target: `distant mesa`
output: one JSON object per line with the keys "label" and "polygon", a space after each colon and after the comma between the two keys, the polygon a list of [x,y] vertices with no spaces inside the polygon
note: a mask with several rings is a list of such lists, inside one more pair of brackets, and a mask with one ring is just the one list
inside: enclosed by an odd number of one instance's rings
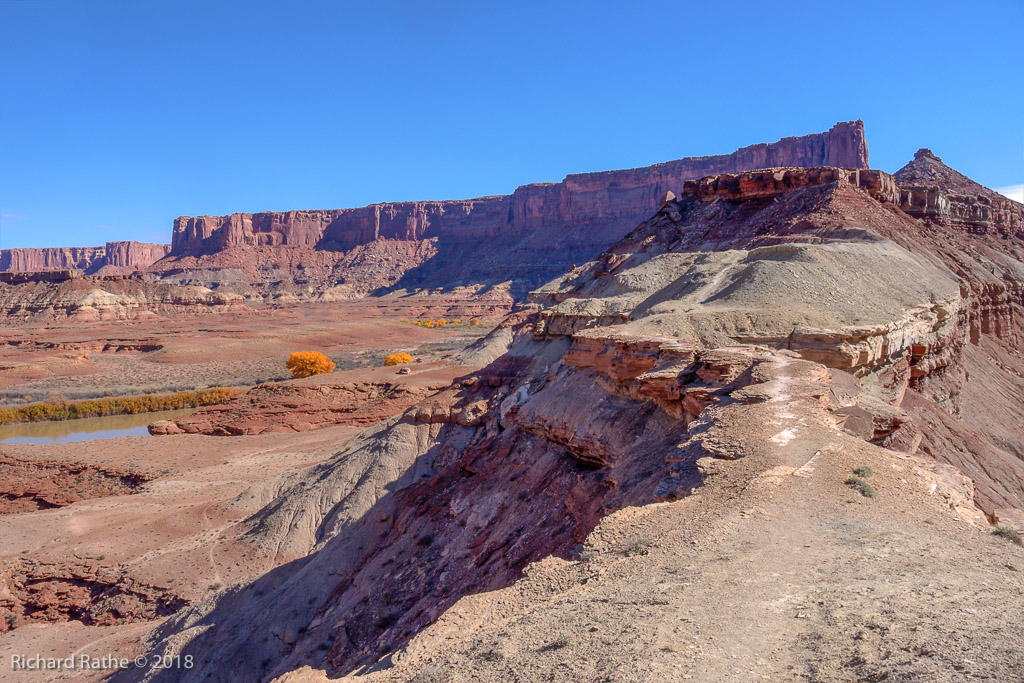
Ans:
{"label": "distant mesa", "polygon": [[112,275],[126,274],[147,268],[160,259],[168,255],[171,246],[128,241],[113,241],[99,247],[18,248],[0,250],[0,271],[11,272],[29,272],[73,270],[89,275],[96,274]]}
{"label": "distant mesa", "polygon": [[[572,266],[592,259],[670,201],[688,192],[727,199],[776,196],[794,182],[834,182],[840,177],[919,219],[951,222],[964,231],[1015,234],[1021,231],[1022,207],[943,164],[929,149],[918,150],[913,160],[893,175],[870,170],[863,121],[839,122],[826,132],[748,146],[727,155],[685,158],[640,168],[569,175],[560,182],[522,185],[511,194],[460,200],[383,203],[359,208],[228,214],[224,216],[184,216],[174,219],[171,245],[111,241],[103,247],[3,250],[0,254],[0,271],[31,273],[71,270],[87,275],[121,276],[137,272],[170,287],[191,287],[259,302],[331,301],[406,292],[445,292],[456,300],[476,300],[486,291],[494,310],[505,310]],[[795,169],[818,169],[818,175],[788,172]]]}
{"label": "distant mesa", "polygon": [[254,297],[275,297],[294,289],[302,296],[346,298],[401,289],[506,286],[517,299],[574,263],[584,262],[618,239],[655,210],[669,192],[679,192],[685,181],[705,176],[779,166],[868,168],[868,152],[862,120],[836,124],[827,132],[752,145],[726,155],[686,158],[641,168],[569,175],[561,182],[523,185],[509,195],[460,200],[387,203],[349,209],[249,213],[176,218],[170,246],[114,241],[103,247],[1,250],[0,271],[78,270],[85,274],[119,274],[142,269],[175,283],[227,288]]}
{"label": "distant mesa", "polygon": [[868,168],[868,153],[862,120],[837,124],[827,132],[749,146],[727,155],[685,158],[641,168],[569,175],[561,183],[539,183],[520,186],[512,194],[461,200],[384,203],[351,209],[242,213],[220,216],[178,217],[174,222],[171,257],[194,256],[238,246],[303,246],[344,251],[380,239],[413,241],[437,238],[458,241],[500,238],[525,241],[523,246],[532,252],[530,258],[542,257],[541,249],[550,246],[584,251],[608,245],[653,211],[667,192],[678,191],[684,181],[709,175],[782,166]]}

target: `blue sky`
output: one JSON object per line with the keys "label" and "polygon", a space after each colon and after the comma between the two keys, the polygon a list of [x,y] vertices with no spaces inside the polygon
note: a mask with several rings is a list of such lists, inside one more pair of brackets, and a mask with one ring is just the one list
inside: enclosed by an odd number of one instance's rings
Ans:
{"label": "blue sky", "polygon": [[379,201],[459,198],[511,192],[520,183],[560,180],[567,173],[639,166],[685,156],[725,153],[743,145],[825,130],[838,120],[865,119],[873,167],[894,172],[925,145],[957,169],[991,187],[1019,185],[1024,177],[1024,90],[1019,49],[1024,10],[1021,0],[983,2],[674,2],[256,2],[0,0],[0,246],[80,246],[120,239],[167,242],[176,215],[358,206]]}

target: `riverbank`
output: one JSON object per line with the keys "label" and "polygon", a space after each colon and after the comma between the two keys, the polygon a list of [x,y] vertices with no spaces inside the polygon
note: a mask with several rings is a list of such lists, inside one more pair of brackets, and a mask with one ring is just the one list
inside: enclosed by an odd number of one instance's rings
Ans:
{"label": "riverbank", "polygon": [[0,408],[0,425],[32,422],[62,420],[144,413],[202,407],[222,403],[241,393],[240,389],[215,387],[193,391],[183,391],[170,394],[155,394],[136,396],[112,397],[78,401],[42,402],[15,408]]}

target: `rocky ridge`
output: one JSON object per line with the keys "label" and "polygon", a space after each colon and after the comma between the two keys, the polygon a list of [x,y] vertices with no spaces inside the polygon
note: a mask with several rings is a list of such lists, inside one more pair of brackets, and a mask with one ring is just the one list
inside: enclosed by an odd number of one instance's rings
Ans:
{"label": "rocky ridge", "polygon": [[[13,249],[0,252],[0,271],[48,271],[71,268],[88,274],[115,275],[141,270],[165,285],[216,291],[258,302],[328,301],[396,292],[420,291],[469,303],[481,295],[518,300],[572,264],[584,262],[616,240],[656,208],[660,197],[693,177],[779,165],[867,168],[868,154],[862,121],[838,123],[826,132],[749,146],[727,155],[685,158],[642,168],[569,175],[561,182],[523,185],[509,195],[464,200],[386,203],[351,209],[249,213],[175,218],[170,246],[121,241],[89,249]],[[45,292],[22,289],[3,298],[18,298],[21,312],[48,308]],[[163,307],[164,314],[180,309]],[[182,293],[191,299],[193,290]]]}
{"label": "rocky ridge", "polygon": [[[967,532],[987,526],[984,515],[1024,508],[1024,461],[1007,448],[999,419],[975,422],[969,435],[956,396],[971,389],[964,367],[998,376],[999,395],[969,402],[996,416],[1014,415],[1023,375],[1010,359],[1020,337],[1020,300],[1010,297],[998,314],[975,294],[1020,271],[1015,239],[997,232],[965,233],[952,224],[922,223],[900,208],[901,193],[892,177],[880,172],[786,168],[703,179],[666,198],[658,212],[596,258],[532,294],[534,308],[516,314],[492,334],[509,349],[495,361],[351,441],[329,462],[252,489],[235,503],[254,510],[245,543],[287,565],[174,616],[150,635],[153,652],[194,655],[200,676],[268,681],[308,664],[334,676],[351,673],[403,676],[404,648],[461,599],[513,585],[530,564],[555,555],[569,571],[588,572],[579,547],[603,520],[631,506],[678,501],[688,511],[723,503],[728,508],[804,478],[813,481],[814,496],[848,497],[841,484],[831,487],[815,469],[835,477],[861,459],[904,473],[892,481],[915,511]],[[462,635],[434,636],[416,647],[433,653],[440,642],[467,638]],[[502,619],[472,616],[461,623],[470,631]],[[998,275],[975,276],[996,261],[1006,269]],[[149,675],[123,671],[118,680],[148,679]],[[225,672],[218,663],[226,659],[243,668]],[[179,680],[182,674],[165,670],[159,680]],[[952,646],[949,635],[935,634],[936,642]],[[963,249],[966,239],[979,251],[976,257]],[[992,363],[978,351],[1002,354]]]}
{"label": "rocky ridge", "polygon": [[426,368],[418,366],[416,372],[396,377],[389,367],[390,378],[379,377],[368,381],[349,379],[345,375],[357,373],[336,373],[280,383],[261,384],[224,404],[206,407],[192,414],[170,421],[161,421],[149,425],[149,432],[154,435],[189,433],[216,436],[230,436],[302,431],[340,424],[369,426],[400,412],[446,386],[454,372],[434,367]]}
{"label": "rocky ridge", "polygon": [[217,292],[200,286],[180,286],[167,283],[146,281],[140,276],[102,276],[96,275],[56,282],[29,282],[0,286],[0,318],[10,323],[40,319],[86,322],[101,320],[127,320],[156,315],[192,315],[238,309],[245,306],[243,296],[229,292]]}
{"label": "rocky ridge", "polygon": [[984,187],[947,166],[928,149],[920,149],[914,159],[893,176],[900,186],[900,206],[908,214],[928,222],[935,222],[976,234],[984,234],[993,231],[1004,237],[1024,238],[1024,206]]}
{"label": "rocky ridge", "polygon": [[0,478],[3,488],[0,492],[0,515],[63,507],[79,500],[129,493],[156,477],[156,473],[124,468],[103,468],[77,462],[66,462],[18,458],[0,451]]}

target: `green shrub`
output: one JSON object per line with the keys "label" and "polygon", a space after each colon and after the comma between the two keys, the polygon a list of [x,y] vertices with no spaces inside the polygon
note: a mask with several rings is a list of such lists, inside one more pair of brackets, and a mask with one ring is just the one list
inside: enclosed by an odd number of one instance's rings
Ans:
{"label": "green shrub", "polygon": [[867,466],[861,466],[854,469],[853,473],[859,477],[867,477],[871,476],[873,472],[871,468]]}
{"label": "green shrub", "polygon": [[850,477],[843,483],[860,492],[863,497],[873,498],[875,495],[875,490],[870,484],[857,477]]}
{"label": "green shrub", "polygon": [[1017,545],[1024,545],[1024,540],[1017,531],[1009,527],[1003,526],[997,526],[992,532],[992,534],[1005,539]]}
{"label": "green shrub", "polygon": [[566,635],[562,635],[548,646],[552,649],[560,649],[565,648],[571,645],[571,638]]}

